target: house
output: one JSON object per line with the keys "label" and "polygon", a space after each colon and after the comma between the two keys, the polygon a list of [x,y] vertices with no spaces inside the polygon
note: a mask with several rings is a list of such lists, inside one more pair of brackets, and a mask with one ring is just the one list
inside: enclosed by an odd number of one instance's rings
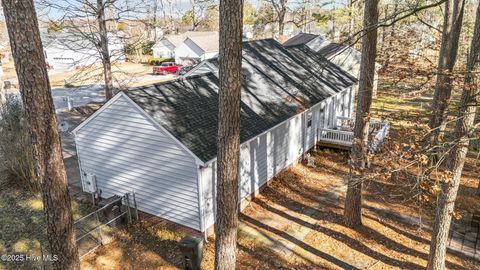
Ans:
{"label": "house", "polygon": [[[283,43],[284,47],[296,46],[304,44],[313,50],[352,75],[358,80],[360,79],[361,56],[361,52],[348,45],[331,42],[323,36],[304,33],[300,33]],[[378,76],[377,72],[380,67],[377,63],[374,80],[374,93],[377,86]]]}
{"label": "house", "polygon": [[218,52],[218,47],[219,39],[218,32],[201,32],[189,31],[182,34],[174,35],[169,35],[162,37],[152,48],[154,58],[174,58],[177,63],[187,64],[194,63],[216,56]]}
{"label": "house", "polygon": [[[219,79],[215,73],[209,72],[153,85],[139,87],[120,92],[74,130],[83,189],[104,198],[135,191],[137,204],[139,210],[205,233],[212,231],[215,218],[215,190],[216,182],[218,101]],[[336,127],[337,119],[346,119],[352,115],[352,89],[356,82],[354,78],[304,45],[286,48],[276,41],[270,39],[243,43],[240,152],[239,193],[242,208],[246,205],[247,200],[278,173],[296,162],[325,135]],[[209,66],[218,66],[216,59],[210,59]],[[346,136],[339,130],[341,136]]]}
{"label": "house", "polygon": [[185,39],[187,35],[167,35],[159,39],[152,48],[153,56],[155,58],[174,58],[174,52],[175,48],[181,44]]}
{"label": "house", "polygon": [[219,45],[219,37],[218,32],[203,32],[206,34],[200,35],[195,35],[187,37],[180,45],[175,48],[174,52],[175,58],[175,62],[185,65],[189,65],[196,64],[203,60],[215,57],[218,55]]}
{"label": "house", "polygon": [[321,35],[312,34],[308,33],[299,33],[286,41],[282,44],[286,47],[302,45],[306,45],[308,46],[315,51],[317,51],[321,46],[321,45],[325,43],[325,45],[329,43],[328,39],[324,37]]}
{"label": "house", "polygon": [[[86,67],[95,64],[102,64],[98,50],[92,42],[83,38],[79,34],[73,33],[55,33],[57,34],[44,36],[42,39],[44,46],[44,52],[46,61],[49,67],[56,71],[66,71],[81,67]],[[111,62],[125,62],[124,47],[122,40],[117,36],[112,33],[108,33],[108,46]]]}

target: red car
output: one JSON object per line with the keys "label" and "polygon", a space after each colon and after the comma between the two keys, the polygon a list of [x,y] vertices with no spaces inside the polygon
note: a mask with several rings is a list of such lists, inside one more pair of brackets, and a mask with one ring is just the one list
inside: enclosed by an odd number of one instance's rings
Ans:
{"label": "red car", "polygon": [[159,66],[154,66],[153,69],[153,74],[158,75],[156,74],[161,74],[165,75],[169,73],[177,73],[181,67],[181,65],[178,65],[173,62],[164,62]]}

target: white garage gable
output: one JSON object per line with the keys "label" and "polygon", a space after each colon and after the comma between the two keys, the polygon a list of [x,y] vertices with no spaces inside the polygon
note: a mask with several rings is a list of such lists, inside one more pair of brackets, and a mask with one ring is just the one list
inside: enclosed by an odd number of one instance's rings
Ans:
{"label": "white garage gable", "polygon": [[155,123],[140,109],[136,107],[128,97],[123,94],[119,94],[88,120],[74,131],[82,178],[89,174],[95,175],[98,191],[103,199],[135,190],[138,209],[149,214],[156,215],[183,225],[200,230],[197,164],[195,158],[186,150],[169,134]]}

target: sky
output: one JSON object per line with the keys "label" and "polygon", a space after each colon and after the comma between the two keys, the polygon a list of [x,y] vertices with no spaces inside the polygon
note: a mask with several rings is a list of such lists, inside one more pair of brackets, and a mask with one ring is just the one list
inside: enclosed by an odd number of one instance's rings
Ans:
{"label": "sky", "polygon": [[[49,10],[45,12],[38,10],[38,14],[41,19],[57,19],[62,16],[62,12],[58,10]],[[334,0],[336,1],[328,0],[323,0],[325,1],[319,0],[323,3],[329,3],[322,8],[326,9],[330,9],[343,6],[347,4],[347,0]],[[191,8],[190,1],[188,0],[172,0],[178,4],[179,8],[182,13]],[[253,4],[253,5],[258,6],[261,2],[267,0],[246,0]],[[58,1],[52,0],[56,2],[75,3],[82,1],[80,0],[66,0]],[[3,12],[0,5],[0,21],[4,21],[4,17]],[[292,8],[294,6],[296,1],[290,0]],[[123,1],[135,2],[135,0],[118,0]],[[37,4],[37,9],[41,5]],[[33,0],[36,2],[38,0]]]}

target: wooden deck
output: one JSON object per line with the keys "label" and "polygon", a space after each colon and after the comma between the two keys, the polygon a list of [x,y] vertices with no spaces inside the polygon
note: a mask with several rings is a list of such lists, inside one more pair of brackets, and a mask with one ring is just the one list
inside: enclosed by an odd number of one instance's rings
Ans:
{"label": "wooden deck", "polygon": [[[319,130],[319,139],[318,144],[329,147],[343,149],[347,149],[351,148],[353,139],[353,135],[354,119],[345,117],[337,117],[336,126],[333,128],[323,128]],[[370,122],[369,137],[369,150],[373,152],[377,150],[389,133],[389,129],[390,127],[389,122],[374,119]]]}

